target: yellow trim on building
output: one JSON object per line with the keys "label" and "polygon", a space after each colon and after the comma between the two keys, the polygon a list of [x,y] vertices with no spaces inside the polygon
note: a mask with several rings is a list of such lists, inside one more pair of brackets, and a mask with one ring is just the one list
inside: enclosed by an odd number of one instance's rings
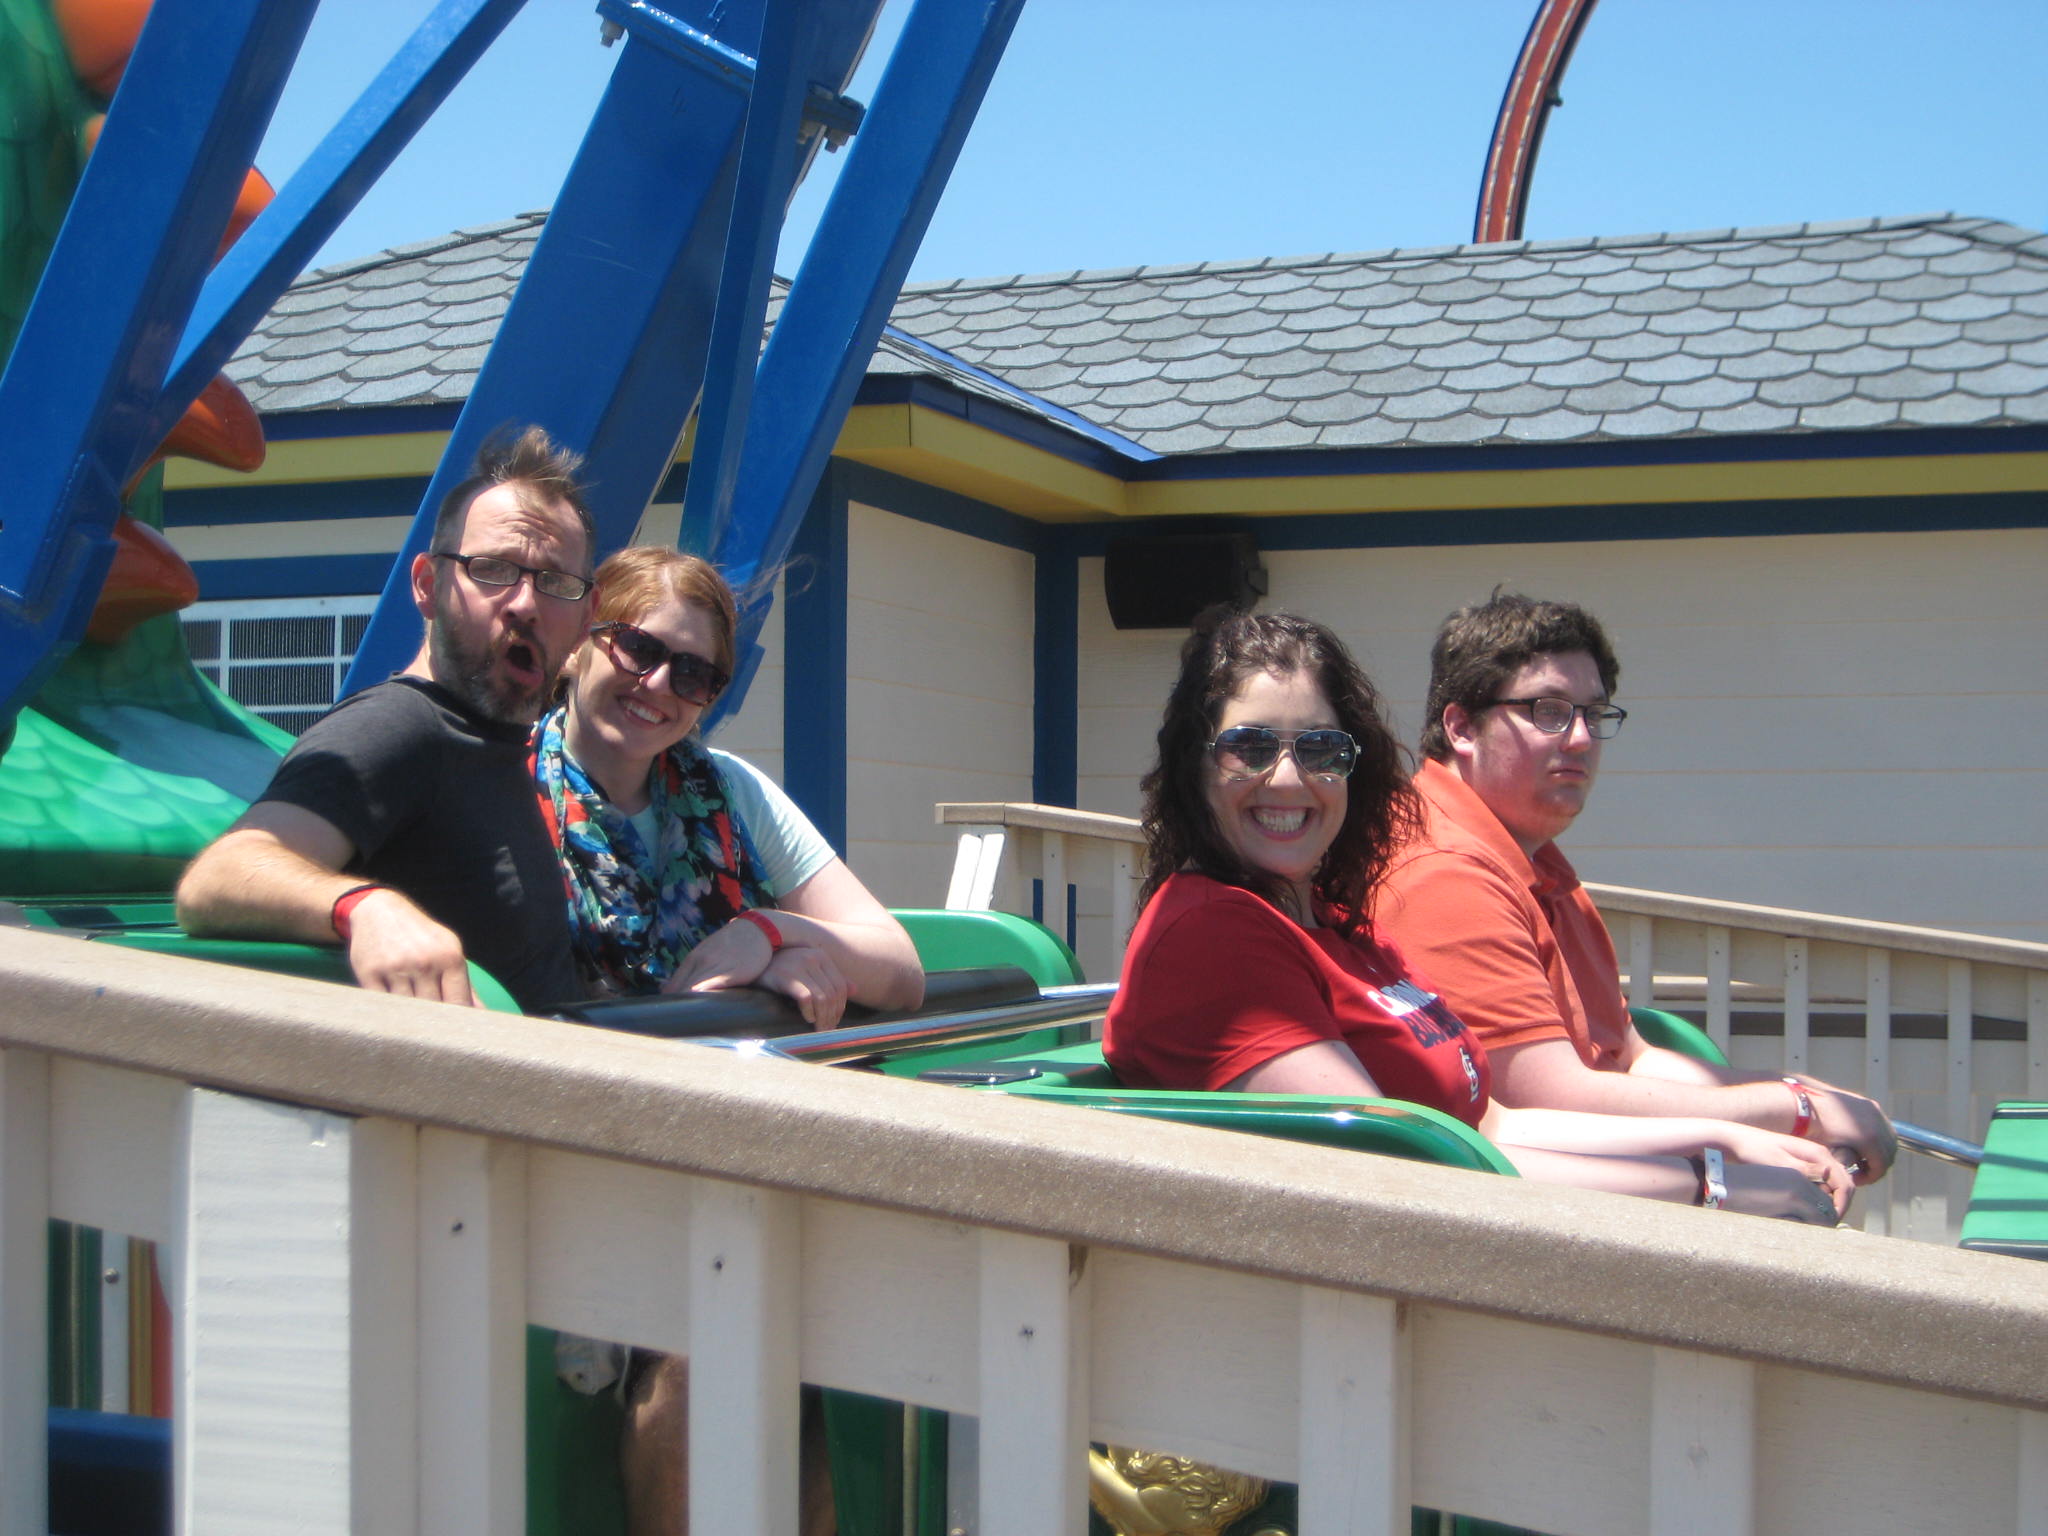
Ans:
{"label": "yellow trim on building", "polygon": [[405,476],[431,476],[438,464],[450,434],[441,432],[289,440],[269,444],[265,462],[255,473],[244,474],[192,460],[174,458],[166,463],[166,490],[182,490],[261,485],[323,483]]}
{"label": "yellow trim on building", "polygon": [[1118,478],[947,413],[905,404],[855,407],[834,449],[838,455],[1031,517],[1049,521],[1124,515],[1128,486]]}
{"label": "yellow trim on building", "polygon": [[[852,410],[833,451],[840,456],[1043,521],[1218,515],[1267,516],[2017,492],[2048,492],[2048,453],[2002,453],[1556,468],[1239,477],[1131,482],[944,412],[908,404],[859,406]],[[183,490],[245,485],[289,485],[432,474],[447,440],[445,432],[295,440],[273,444],[264,467],[248,477],[183,459],[168,465],[167,488]],[[694,424],[676,458],[687,463],[694,438]]]}

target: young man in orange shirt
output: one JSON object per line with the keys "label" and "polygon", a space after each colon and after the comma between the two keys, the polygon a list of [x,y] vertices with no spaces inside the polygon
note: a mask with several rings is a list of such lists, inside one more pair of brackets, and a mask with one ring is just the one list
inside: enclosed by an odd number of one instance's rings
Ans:
{"label": "young man in orange shirt", "polygon": [[1619,730],[1626,713],[1611,702],[1620,670],[1599,622],[1579,606],[1496,591],[1492,599],[1450,615],[1434,643],[1422,767],[1414,781],[1423,807],[1423,828],[1396,855],[1375,905],[1374,919],[1488,1048],[1495,1097],[1503,1103],[1616,1114],[1711,1117],[1811,1138],[1834,1149],[1862,1183],[1884,1176],[1897,1143],[1884,1113],[1868,1098],[1817,1081],[1713,1066],[1647,1043],[1630,1022],[1613,945],[1590,898],[1555,842],[1583,809],[1596,779],[1603,743]]}

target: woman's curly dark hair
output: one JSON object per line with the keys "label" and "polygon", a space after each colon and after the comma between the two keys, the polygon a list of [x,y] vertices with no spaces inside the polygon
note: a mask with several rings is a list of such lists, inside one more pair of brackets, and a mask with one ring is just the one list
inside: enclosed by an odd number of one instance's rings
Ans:
{"label": "woman's curly dark hair", "polygon": [[1158,738],[1158,760],[1142,781],[1147,858],[1140,908],[1174,872],[1187,868],[1253,892],[1289,911],[1292,896],[1275,877],[1246,865],[1226,843],[1211,807],[1207,790],[1214,770],[1207,748],[1226,702],[1256,673],[1286,676],[1304,669],[1313,676],[1343,729],[1357,741],[1358,758],[1350,779],[1343,823],[1313,878],[1313,893],[1347,934],[1358,929],[1395,845],[1417,824],[1405,753],[1383,720],[1378,692],[1343,643],[1326,626],[1298,616],[1213,610],[1201,616],[1182,650],[1180,674],[1167,703]]}

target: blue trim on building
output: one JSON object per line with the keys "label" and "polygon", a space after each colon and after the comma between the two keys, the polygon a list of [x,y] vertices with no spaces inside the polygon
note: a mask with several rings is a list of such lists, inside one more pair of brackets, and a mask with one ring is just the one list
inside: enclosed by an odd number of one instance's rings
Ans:
{"label": "blue trim on building", "polygon": [[264,413],[259,417],[267,442],[277,442],[379,435],[452,431],[463,406],[461,402],[373,407],[334,408]]}
{"label": "blue trim on building", "polygon": [[1263,551],[1290,551],[1830,534],[1997,530],[2048,526],[2048,493],[2017,492],[1974,495],[1949,495],[1467,510],[1454,512],[1308,514],[1255,518],[1121,520],[1062,525],[1059,531],[1079,555],[1101,556],[1112,538],[1183,532],[1249,532]]}
{"label": "blue trim on building", "polygon": [[1069,540],[1057,540],[1037,553],[1034,568],[1034,643],[1033,799],[1042,805],[1077,806],[1078,610],[1078,559]]}
{"label": "blue trim on building", "polygon": [[202,601],[328,596],[373,596],[382,590],[392,562],[388,554],[361,554],[240,559],[193,562]]}
{"label": "blue trim on building", "polygon": [[856,500],[930,526],[943,528],[1005,547],[1034,553],[1044,546],[1054,527],[957,493],[930,486],[883,469],[835,458],[832,463],[847,499]]}
{"label": "blue trim on building", "polygon": [[427,477],[413,476],[344,481],[272,485],[252,484],[167,491],[164,496],[164,519],[167,528],[397,516],[412,519],[429,484]]}
{"label": "blue trim on building", "polygon": [[1934,456],[2048,451],[2048,425],[2003,425],[1971,428],[1897,428],[1855,432],[1797,432],[1555,444],[1511,444],[1325,449],[1254,450],[1183,455],[1127,467],[1127,479],[1147,482],[1220,479],[1473,472],[1499,473],[1529,470]]}
{"label": "blue trim on building", "polygon": [[834,849],[845,855],[847,846],[848,500],[835,461],[825,470],[791,549],[784,594],[784,788]]}

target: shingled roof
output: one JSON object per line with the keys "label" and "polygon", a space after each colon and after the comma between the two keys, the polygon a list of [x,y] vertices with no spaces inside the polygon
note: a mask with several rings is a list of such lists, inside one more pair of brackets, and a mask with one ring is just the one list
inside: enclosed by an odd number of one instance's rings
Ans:
{"label": "shingled roof", "polygon": [[[1533,443],[2048,421],[2048,236],[1994,221],[1940,215],[1767,228],[1458,246],[912,284],[892,317],[903,330],[1001,382],[887,339],[873,371],[929,373],[960,389],[1018,401],[1002,382],[1166,455],[1248,450]],[[544,217],[532,214],[309,274],[284,295],[229,369],[263,413],[457,401],[464,397]]]}

